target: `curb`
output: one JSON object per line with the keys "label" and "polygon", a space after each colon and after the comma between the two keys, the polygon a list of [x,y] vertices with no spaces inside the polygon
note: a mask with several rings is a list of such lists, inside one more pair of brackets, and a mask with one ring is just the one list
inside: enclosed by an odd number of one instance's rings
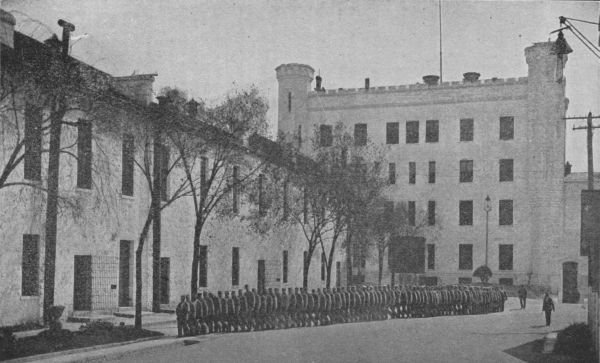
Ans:
{"label": "curb", "polygon": [[147,337],[129,341],[112,343],[106,344],[73,349],[35,355],[18,358],[6,361],[10,363],[20,363],[29,362],[40,361],[61,356],[65,356],[81,353],[104,349],[108,349],[121,346],[144,342],[146,341],[163,339],[166,336],[155,336],[153,337]]}

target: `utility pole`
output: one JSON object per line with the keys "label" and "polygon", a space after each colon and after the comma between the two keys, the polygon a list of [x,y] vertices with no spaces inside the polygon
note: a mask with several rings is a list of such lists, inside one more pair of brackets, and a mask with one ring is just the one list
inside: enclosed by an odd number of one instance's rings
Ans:
{"label": "utility pole", "polygon": [[587,148],[588,170],[588,190],[594,190],[594,182],[593,155],[593,129],[600,128],[600,125],[596,126],[592,126],[592,119],[600,119],[600,116],[593,116],[590,111],[586,117],[567,117],[563,119],[587,119],[587,126],[573,127],[573,130],[587,129]]}
{"label": "utility pole", "polygon": [[[43,309],[43,318],[46,323],[50,322],[49,310],[54,304],[55,282],[56,256],[59,186],[60,150],[63,116],[64,117],[66,110],[66,104],[65,84],[58,84],[54,90],[55,94],[51,96],[54,100],[50,105],[51,110],[50,123],[50,136],[48,156],[47,194],[46,213],[45,236],[44,277]],[[61,19],[57,24],[63,28],[61,49],[62,47],[63,76],[61,82],[67,82],[68,77],[65,75],[69,72],[68,57],[68,52],[70,33],[76,29],[74,25]]]}

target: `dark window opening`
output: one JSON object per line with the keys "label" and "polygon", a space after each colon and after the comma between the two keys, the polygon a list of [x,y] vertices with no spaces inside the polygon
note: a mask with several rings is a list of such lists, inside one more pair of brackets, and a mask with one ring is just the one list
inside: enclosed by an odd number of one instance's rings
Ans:
{"label": "dark window opening", "polygon": [[460,141],[473,141],[474,135],[474,123],[473,119],[461,119],[460,122]]}
{"label": "dark window opening", "polygon": [[332,130],[332,126],[330,125],[320,125],[319,131],[320,139],[320,146],[323,147],[328,147],[332,146],[333,140]]}
{"label": "dark window opening", "polygon": [[389,181],[388,179],[389,184],[395,184],[396,182],[396,164],[394,163],[389,163]]}
{"label": "dark window opening", "polygon": [[499,270],[512,270],[513,268],[513,245],[511,244],[500,244],[499,247]]}
{"label": "dark window opening", "polygon": [[511,200],[500,200],[499,203],[499,224],[502,225],[512,225],[513,223],[513,201]]}
{"label": "dark window opening", "polygon": [[416,222],[416,202],[414,201],[409,201],[408,204],[408,221],[410,226],[415,226]]}
{"label": "dark window opening", "polygon": [[391,123],[386,123],[386,144],[398,144],[399,142],[399,123],[397,122],[389,122]]}
{"label": "dark window opening", "polygon": [[418,143],[419,141],[419,121],[407,121],[406,124],[406,142],[407,144],[414,143]]}
{"label": "dark window opening", "polygon": [[288,92],[288,112],[291,112],[292,110],[292,92]]}
{"label": "dark window opening", "polygon": [[199,254],[199,276],[198,281],[199,287],[207,287],[208,262],[207,255],[208,250],[208,246],[204,245],[200,245]]}
{"label": "dark window opening", "polygon": [[409,162],[409,184],[415,184],[416,182],[416,162]]}
{"label": "dark window opening", "polygon": [[510,116],[506,116],[504,117],[500,117],[500,140],[510,140],[514,138],[514,117]]}
{"label": "dark window opening", "polygon": [[472,182],[473,180],[473,160],[461,160],[460,163],[460,182]]}
{"label": "dark window opening", "polygon": [[472,225],[473,223],[473,201],[469,200],[464,200],[459,202],[459,225]]}
{"label": "dark window opening", "polygon": [[168,177],[170,170],[170,148],[164,145],[159,145],[159,158],[160,196],[162,201],[167,201],[169,197],[169,192],[168,194],[169,186],[169,181]]}
{"label": "dark window opening", "polygon": [[232,198],[232,210],[234,214],[238,214],[239,212],[239,167],[234,165],[233,170],[233,177]]}
{"label": "dark window opening", "polygon": [[289,218],[290,211],[289,210],[289,180],[285,178],[283,186],[283,219],[286,220]]}
{"label": "dark window opening", "polygon": [[122,194],[128,196],[133,196],[134,192],[134,139],[133,135],[129,134],[123,134],[122,157]]}
{"label": "dark window opening", "polygon": [[232,285],[235,286],[239,285],[239,278],[240,264],[239,247],[233,247],[232,250]]}
{"label": "dark window opening", "polygon": [[460,244],[459,247],[459,270],[472,270],[473,268],[473,245],[471,244]]}
{"label": "dark window opening", "polygon": [[92,179],[92,125],[89,121],[80,119],[77,125],[78,132],[77,139],[78,150],[77,155],[77,187],[84,189],[91,189]]}
{"label": "dark window opening", "polygon": [[367,144],[367,124],[363,123],[358,123],[354,125],[354,140],[355,146],[363,146]]}
{"label": "dark window opening", "polygon": [[430,161],[429,163],[429,167],[428,182],[431,183],[435,183],[436,181],[436,162],[434,161]]}
{"label": "dark window opening", "polygon": [[266,208],[264,198],[264,176],[265,175],[261,174],[258,177],[258,203],[259,215],[263,217],[266,213]]}
{"label": "dark window opening", "polygon": [[283,252],[283,283],[287,283],[288,281],[288,252],[289,251],[285,250]]}
{"label": "dark window opening", "polygon": [[40,109],[27,103],[25,113],[24,148],[25,146],[23,165],[24,163],[24,179],[31,180],[37,181],[41,180],[41,164],[42,142],[42,114]]}
{"label": "dark window opening", "polygon": [[435,268],[435,244],[427,244],[427,269],[432,270],[436,269]]}
{"label": "dark window opening", "polygon": [[23,237],[22,266],[22,296],[39,296],[39,235],[33,235],[25,234]]}
{"label": "dark window opening", "polygon": [[513,181],[513,159],[502,159],[500,160],[499,169],[499,182]]}
{"label": "dark window opening", "polygon": [[426,142],[438,142],[439,140],[439,121],[437,120],[427,120],[426,123]]}
{"label": "dark window opening", "polygon": [[384,218],[385,218],[387,222],[391,221],[393,213],[394,213],[394,202],[392,201],[385,201],[384,204]]}
{"label": "dark window opening", "polygon": [[431,225],[435,225],[436,217],[436,202],[434,201],[429,201],[428,204],[428,225],[433,226]]}

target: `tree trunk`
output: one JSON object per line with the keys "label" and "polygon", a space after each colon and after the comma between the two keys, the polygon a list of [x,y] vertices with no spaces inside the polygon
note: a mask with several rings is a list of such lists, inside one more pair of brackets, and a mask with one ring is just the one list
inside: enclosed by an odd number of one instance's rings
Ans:
{"label": "tree trunk", "polygon": [[380,248],[379,247],[378,260],[378,284],[381,286],[383,276],[384,258],[384,250]]}
{"label": "tree trunk", "polygon": [[201,221],[197,218],[194,232],[193,249],[193,255],[191,271],[191,286],[190,284],[192,298],[197,295],[198,287],[199,260],[200,242],[200,238],[202,230]]}
{"label": "tree trunk", "polygon": [[161,164],[163,149],[160,143],[160,134],[155,130],[154,140],[153,177],[153,187],[151,191],[152,197],[151,205],[152,221],[152,282],[152,311],[156,313],[160,312],[161,286],[160,266],[161,246],[161,213],[160,206],[162,195],[162,175]]}
{"label": "tree trunk", "polygon": [[136,263],[135,270],[136,288],[135,319],[135,328],[140,329],[142,328],[142,289],[143,285],[142,274],[142,257],[144,244],[152,221],[152,212],[149,210],[146,221],[144,225],[138,241],[138,246],[136,250]]}
{"label": "tree trunk", "polygon": [[51,117],[48,167],[47,178],[47,199],[45,229],[45,246],[44,269],[43,317],[45,322],[49,322],[49,310],[54,304],[55,276],[56,250],[58,209],[59,185],[60,151],[63,112],[58,112],[54,111]]}
{"label": "tree trunk", "polygon": [[352,279],[352,264],[351,251],[352,253],[351,247],[352,235],[349,227],[349,231],[347,236],[346,247],[346,262],[347,278],[346,285],[347,287],[351,285]]}
{"label": "tree trunk", "polygon": [[312,249],[311,247],[307,253],[306,257],[303,262],[303,288],[307,289],[308,287],[308,278],[309,270],[313,252],[314,246]]}
{"label": "tree trunk", "polygon": [[328,290],[331,286],[331,274],[332,270],[333,260],[335,249],[337,238],[334,238],[332,242],[329,253],[329,255],[326,268],[327,268],[326,273],[326,287]]}

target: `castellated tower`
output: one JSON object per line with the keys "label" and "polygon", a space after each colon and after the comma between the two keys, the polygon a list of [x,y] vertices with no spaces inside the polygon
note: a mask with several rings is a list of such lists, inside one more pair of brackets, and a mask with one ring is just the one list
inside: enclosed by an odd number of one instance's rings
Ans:
{"label": "castellated tower", "polygon": [[309,130],[302,130],[300,125],[308,118],[307,100],[314,74],[314,69],[308,65],[292,63],[290,64],[282,64],[275,69],[278,82],[278,135],[284,135],[290,141],[294,141],[295,145],[300,146],[302,140],[306,135],[310,135]]}
{"label": "castellated tower", "polygon": [[[563,202],[565,147],[565,116],[569,100],[565,98],[565,81],[563,72],[567,59],[566,55],[559,56],[553,52],[554,42],[537,43],[525,49],[526,61],[528,65],[527,108],[527,126],[528,144],[526,169],[527,176],[527,191],[530,198],[529,204],[531,220],[531,251],[530,268],[537,283],[558,286],[560,277],[555,273],[562,262],[558,256],[565,237],[563,225],[556,221],[564,221],[561,206]],[[577,260],[577,256],[572,256]]]}

